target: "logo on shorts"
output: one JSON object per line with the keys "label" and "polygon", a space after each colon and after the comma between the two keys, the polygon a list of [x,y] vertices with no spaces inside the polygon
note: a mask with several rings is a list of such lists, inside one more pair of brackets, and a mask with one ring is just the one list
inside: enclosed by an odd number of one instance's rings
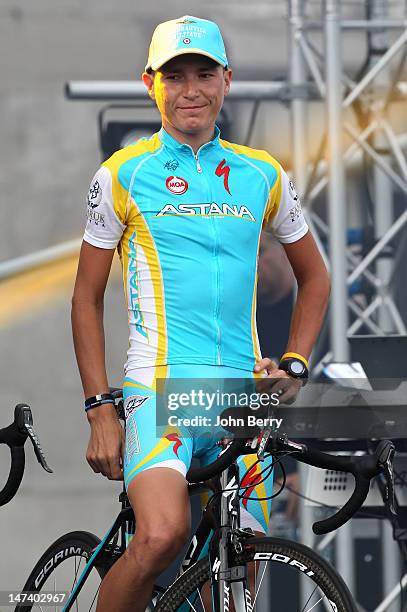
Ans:
{"label": "logo on shorts", "polygon": [[181,195],[185,193],[188,188],[188,184],[186,180],[180,177],[176,176],[169,176],[166,181],[166,187],[173,193],[177,195]]}
{"label": "logo on shorts", "polygon": [[168,441],[173,442],[174,442],[173,449],[174,454],[178,457],[178,450],[181,445],[182,447],[182,441],[181,441],[176,433],[172,433],[165,436]]}
{"label": "logo on shorts", "polygon": [[87,203],[88,207],[92,209],[96,208],[100,204],[102,197],[102,190],[98,181],[96,180],[90,188],[87,197]]}
{"label": "logo on shorts", "polygon": [[133,395],[128,398],[125,402],[124,406],[125,410],[126,418],[132,413],[138,410],[144,403],[150,399],[150,396]]}

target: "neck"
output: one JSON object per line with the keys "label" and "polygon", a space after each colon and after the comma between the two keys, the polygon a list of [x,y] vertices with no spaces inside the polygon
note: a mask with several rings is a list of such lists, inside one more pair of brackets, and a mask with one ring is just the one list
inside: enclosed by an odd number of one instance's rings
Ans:
{"label": "neck", "polygon": [[215,130],[214,124],[206,129],[201,131],[198,133],[188,133],[182,132],[177,129],[173,126],[165,121],[163,121],[163,128],[176,140],[181,144],[188,144],[193,150],[195,154],[196,154],[200,147],[205,144],[209,142],[213,139]]}

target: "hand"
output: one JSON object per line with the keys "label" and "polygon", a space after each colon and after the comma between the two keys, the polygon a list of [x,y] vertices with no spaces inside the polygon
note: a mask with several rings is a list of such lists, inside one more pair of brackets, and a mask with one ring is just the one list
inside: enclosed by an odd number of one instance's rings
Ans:
{"label": "hand", "polygon": [[264,358],[257,362],[254,368],[255,373],[259,373],[264,372],[265,376],[256,382],[256,390],[260,393],[277,393],[279,397],[279,403],[292,404],[295,400],[302,385],[302,381],[289,375],[286,371],[279,369],[277,364],[269,358]]}
{"label": "hand", "polygon": [[88,411],[87,415],[91,428],[91,432],[86,455],[86,459],[95,473],[100,473],[111,480],[123,480],[123,454],[125,442],[124,431],[117,416],[115,408],[112,404],[104,404]]}

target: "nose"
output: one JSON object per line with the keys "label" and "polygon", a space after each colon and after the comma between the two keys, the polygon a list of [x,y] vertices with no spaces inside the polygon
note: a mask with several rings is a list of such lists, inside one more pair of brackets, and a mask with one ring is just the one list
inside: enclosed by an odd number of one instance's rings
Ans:
{"label": "nose", "polygon": [[183,94],[185,98],[190,99],[194,99],[199,96],[198,80],[193,77],[189,77],[185,79],[184,88]]}

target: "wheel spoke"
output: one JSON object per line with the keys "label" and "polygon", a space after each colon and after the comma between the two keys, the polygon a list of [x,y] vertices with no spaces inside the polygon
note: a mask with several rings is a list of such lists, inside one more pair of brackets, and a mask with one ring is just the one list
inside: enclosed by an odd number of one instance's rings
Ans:
{"label": "wheel spoke", "polygon": [[100,584],[99,586],[92,601],[90,608],[90,612],[92,610],[93,606],[98,595],[100,588]]}
{"label": "wheel spoke", "polygon": [[255,606],[257,598],[262,582],[264,578],[265,574],[269,561],[266,561],[265,564],[261,577],[258,587],[256,591],[254,600],[252,605]]}
{"label": "wheel spoke", "polygon": [[196,608],[193,605],[187,597],[186,599],[187,601],[194,612],[197,612]]}
{"label": "wheel spoke", "polygon": [[306,612],[311,612],[311,610],[313,610],[318,604],[319,603],[325,598],[325,595],[323,595],[312,607],[306,610],[303,611]]}
{"label": "wheel spoke", "polygon": [[317,588],[317,584],[314,589],[311,593],[303,607],[301,611],[302,612],[309,612],[306,610],[307,606],[311,600]]}

